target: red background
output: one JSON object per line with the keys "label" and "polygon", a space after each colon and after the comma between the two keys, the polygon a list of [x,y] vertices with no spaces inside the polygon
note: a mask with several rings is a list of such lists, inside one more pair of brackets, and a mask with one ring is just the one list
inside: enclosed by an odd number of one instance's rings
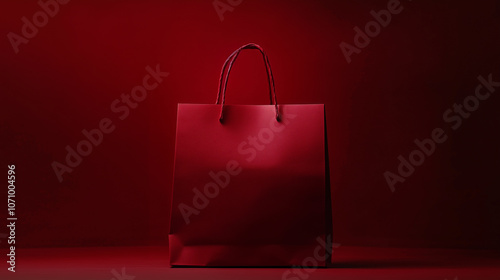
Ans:
{"label": "red background", "polygon": [[[370,10],[385,9],[388,1],[245,1],[220,20],[211,1],[72,1],[60,7],[60,12],[15,54],[7,38],[9,32],[21,33],[23,15],[29,18],[40,9],[36,1],[11,1],[3,3],[0,48],[1,129],[0,162],[5,173],[7,164],[15,164],[17,173],[17,238],[20,247],[137,245],[167,245],[177,103],[214,103],[220,68],[229,53],[244,43],[255,42],[265,47],[273,68],[279,102],[285,104],[326,103],[333,203],[334,242],[346,245],[423,247],[500,248],[500,194],[498,172],[500,165],[499,98],[496,92],[455,131],[447,130],[449,138],[403,183],[396,185],[396,192],[391,192],[383,176],[384,171],[396,172],[398,155],[407,156],[415,148],[414,139],[428,138],[435,127],[449,127],[442,120],[442,113],[474,92],[478,76],[492,74],[494,80],[499,80],[500,6],[497,1],[400,1],[403,8],[369,45],[347,63],[339,47],[342,41],[353,45],[354,26],[362,28],[371,19]],[[239,58],[230,79],[227,102],[239,104],[264,104],[268,102],[265,73],[257,52],[247,52]],[[66,144],[74,148],[83,137],[81,129],[94,129],[104,117],[110,117],[117,128],[60,183],[51,167],[53,161],[64,162]],[[142,82],[146,66],[157,66],[171,75],[122,121],[110,110],[110,103]]]}

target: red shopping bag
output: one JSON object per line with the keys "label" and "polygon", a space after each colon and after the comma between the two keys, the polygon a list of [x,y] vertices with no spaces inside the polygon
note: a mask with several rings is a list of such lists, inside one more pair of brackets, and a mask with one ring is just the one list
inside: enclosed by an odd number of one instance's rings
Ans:
{"label": "red shopping bag", "polygon": [[[218,95],[216,104],[178,104],[178,110],[171,221],[169,238],[170,250],[170,264],[174,266],[281,266],[303,265],[325,266],[331,249],[331,227],[330,192],[326,143],[324,105],[278,105],[274,88],[274,82],[268,58],[260,46],[248,43],[234,52],[226,61],[222,70]],[[271,105],[224,105],[228,75],[237,57],[244,49],[258,49],[262,54],[268,75]]]}

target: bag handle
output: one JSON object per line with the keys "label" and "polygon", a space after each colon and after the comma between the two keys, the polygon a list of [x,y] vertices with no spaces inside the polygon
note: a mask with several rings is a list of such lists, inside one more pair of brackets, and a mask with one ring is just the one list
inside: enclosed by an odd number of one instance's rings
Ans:
{"label": "bag handle", "polygon": [[[280,122],[280,119],[277,100],[276,96],[274,79],[269,61],[269,60],[262,47],[258,45],[253,43],[249,43],[239,48],[230,55],[226,60],[221,71],[219,82],[219,88],[216,103],[221,105],[221,109],[219,121],[222,123],[223,119],[223,112],[228,80],[231,69],[239,54],[242,50],[249,49],[255,49],[259,50],[262,55],[265,64],[268,81],[269,89],[270,100],[270,104],[275,106],[276,116],[276,120]],[[227,68],[227,73],[225,74]]]}

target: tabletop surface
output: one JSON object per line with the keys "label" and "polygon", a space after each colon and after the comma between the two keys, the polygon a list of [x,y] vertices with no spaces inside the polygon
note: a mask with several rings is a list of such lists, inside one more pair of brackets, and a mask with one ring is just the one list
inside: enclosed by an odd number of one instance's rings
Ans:
{"label": "tabletop surface", "polygon": [[500,252],[496,251],[478,250],[381,248],[340,246],[334,249],[332,267],[303,269],[295,268],[173,268],[168,266],[168,247],[112,247],[70,248],[45,248],[19,249],[16,253],[16,273],[9,272],[5,265],[0,275],[0,279],[18,279],[77,280],[84,279],[88,280],[99,279],[107,280],[204,279],[256,279],[260,280],[271,279],[282,280],[329,279],[434,279],[438,280],[487,279],[500,279]]}

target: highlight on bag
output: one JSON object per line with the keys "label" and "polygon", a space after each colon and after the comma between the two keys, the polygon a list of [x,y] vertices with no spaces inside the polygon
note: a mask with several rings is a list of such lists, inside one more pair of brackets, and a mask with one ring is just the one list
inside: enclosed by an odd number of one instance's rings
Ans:
{"label": "highlight on bag", "polygon": [[[307,260],[312,260],[320,267],[331,261],[332,242],[331,203],[325,116],[324,104],[278,104],[273,76],[269,59],[260,45],[249,43],[235,50],[226,60],[221,71],[218,92],[215,104],[178,104],[174,171],[169,238],[170,264],[174,266],[301,266]],[[263,57],[269,88],[270,105],[227,105],[225,100],[229,74],[242,50],[257,49]]]}

